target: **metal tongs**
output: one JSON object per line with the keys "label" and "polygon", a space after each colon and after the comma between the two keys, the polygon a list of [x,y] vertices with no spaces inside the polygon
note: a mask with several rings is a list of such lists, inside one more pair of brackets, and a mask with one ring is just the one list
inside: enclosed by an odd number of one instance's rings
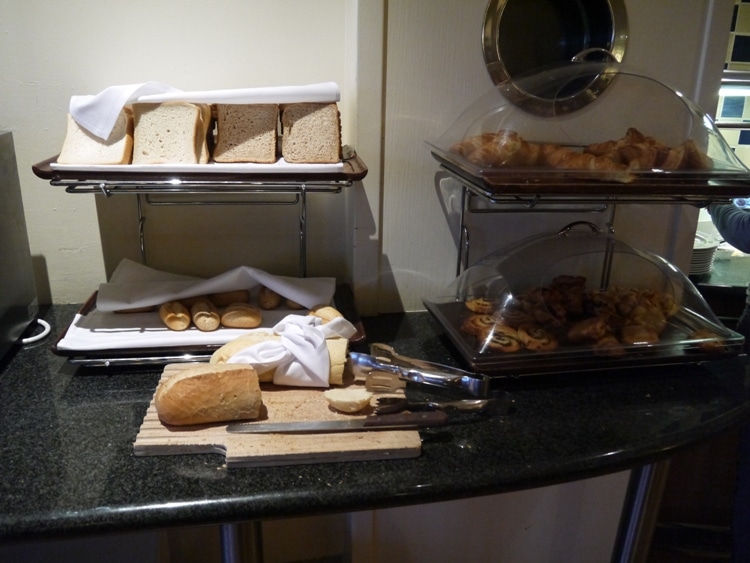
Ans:
{"label": "metal tongs", "polygon": [[436,363],[411,358],[397,354],[392,347],[381,343],[373,343],[370,347],[371,354],[353,352],[349,353],[352,369],[356,376],[367,379],[380,374],[390,375],[401,381],[441,388],[445,390],[458,392],[480,398],[488,398],[490,378],[486,374],[475,373]]}

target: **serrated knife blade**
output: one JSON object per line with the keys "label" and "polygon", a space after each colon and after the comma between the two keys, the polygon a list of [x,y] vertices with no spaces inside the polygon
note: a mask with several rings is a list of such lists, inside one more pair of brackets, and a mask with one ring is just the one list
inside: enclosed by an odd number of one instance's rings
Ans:
{"label": "serrated knife blade", "polygon": [[448,415],[441,411],[430,411],[426,412],[403,413],[382,415],[372,415],[365,417],[331,421],[297,422],[263,423],[248,422],[242,423],[232,423],[227,426],[228,433],[242,433],[265,434],[273,433],[284,434],[304,434],[395,430],[405,430],[446,425],[448,421]]}

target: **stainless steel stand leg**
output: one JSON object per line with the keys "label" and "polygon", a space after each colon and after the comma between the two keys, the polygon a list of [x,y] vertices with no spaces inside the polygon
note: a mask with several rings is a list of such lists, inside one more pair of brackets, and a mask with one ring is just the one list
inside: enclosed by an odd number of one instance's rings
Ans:
{"label": "stainless steel stand leg", "polygon": [[222,563],[263,563],[262,521],[253,521],[246,525],[233,523],[223,524],[220,527],[221,539]]}
{"label": "stainless steel stand leg", "polygon": [[639,538],[641,534],[644,517],[650,490],[653,479],[655,466],[651,464],[632,470],[627,492],[623,507],[618,533],[616,538],[611,561],[615,563],[629,563],[634,561],[635,550]]}
{"label": "stainless steel stand leg", "polygon": [[300,256],[300,262],[299,266],[300,270],[300,277],[306,277],[307,269],[307,257],[306,253],[307,249],[306,209],[306,190],[303,184],[300,189],[300,194],[301,204],[299,223],[299,234]]}
{"label": "stainless steel stand leg", "polygon": [[456,276],[460,275],[464,269],[468,266],[469,254],[469,245],[470,245],[468,228],[465,222],[466,214],[470,201],[470,194],[466,186],[462,186],[461,209],[459,230],[458,239],[458,256],[457,261]]}

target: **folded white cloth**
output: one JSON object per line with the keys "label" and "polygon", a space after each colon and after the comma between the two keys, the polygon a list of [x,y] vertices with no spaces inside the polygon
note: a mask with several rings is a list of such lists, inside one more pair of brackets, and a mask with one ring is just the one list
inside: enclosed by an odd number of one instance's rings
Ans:
{"label": "folded white cloth", "polygon": [[205,279],[169,273],[153,269],[125,258],[120,263],[108,282],[98,287],[96,307],[100,311],[107,312],[159,305],[169,301],[195,296],[250,288],[260,285],[265,286],[279,294],[309,309],[322,304],[330,304],[334,296],[336,283],[335,278],[321,277],[299,278],[273,275],[257,268],[241,266],[209,279]]}
{"label": "folded white cloth", "polygon": [[93,134],[103,139],[107,139],[113,128],[117,118],[124,106],[135,101],[145,102],[185,101],[196,103],[225,103],[229,104],[258,103],[338,102],[340,98],[340,91],[336,82],[325,82],[306,85],[213,90],[186,92],[160,82],[151,81],[144,83],[112,86],[95,95],[79,95],[71,97],[69,111],[76,122]]}
{"label": "folded white cloth", "polygon": [[108,87],[96,95],[80,95],[72,96],[69,105],[69,111],[75,121],[90,132],[103,139],[107,139],[112,131],[118,116],[126,104],[136,101],[141,95],[171,92],[176,93],[181,91],[160,82],[151,81],[143,83]]}
{"label": "folded white cloth", "polygon": [[319,103],[338,102],[340,98],[340,90],[336,82],[323,82],[305,85],[263,87],[168,93],[159,93],[141,96],[138,101],[143,102],[159,102],[180,100],[194,103],[257,104],[263,103],[282,104],[305,102],[314,102]]}
{"label": "folded white cloth", "polygon": [[272,328],[274,332],[281,336],[280,340],[271,340],[255,344],[241,350],[229,359],[227,363],[249,363],[254,365],[258,371],[265,372],[275,368],[273,382],[278,385],[306,387],[329,387],[330,360],[328,350],[325,342],[327,338],[336,337],[348,338],[356,334],[356,328],[344,318],[337,318],[324,324],[320,318],[313,316],[289,315]]}

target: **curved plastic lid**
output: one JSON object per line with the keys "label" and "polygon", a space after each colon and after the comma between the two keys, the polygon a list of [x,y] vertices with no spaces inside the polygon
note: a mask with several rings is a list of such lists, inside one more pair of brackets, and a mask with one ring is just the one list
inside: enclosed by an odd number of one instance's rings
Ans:
{"label": "curved plastic lid", "polygon": [[745,176],[750,172],[734,154],[708,115],[684,95],[661,82],[629,70],[625,65],[609,62],[573,62],[507,81],[494,87],[465,110],[442,136],[428,144],[437,159],[451,163],[470,175],[501,181],[511,173],[516,182],[519,174],[540,178],[552,174],[559,179],[573,173],[577,178],[627,184],[643,181],[657,181],[660,176],[677,175],[704,180],[720,176]]}
{"label": "curved plastic lid", "polygon": [[739,352],[743,338],[723,326],[692,283],[680,270],[656,254],[634,248],[587,223],[570,224],[556,234],[533,237],[492,254],[466,270],[439,295],[424,302],[470,363],[478,369],[547,370],[584,369],[588,366],[639,364],[669,361],[693,361],[704,356]]}

